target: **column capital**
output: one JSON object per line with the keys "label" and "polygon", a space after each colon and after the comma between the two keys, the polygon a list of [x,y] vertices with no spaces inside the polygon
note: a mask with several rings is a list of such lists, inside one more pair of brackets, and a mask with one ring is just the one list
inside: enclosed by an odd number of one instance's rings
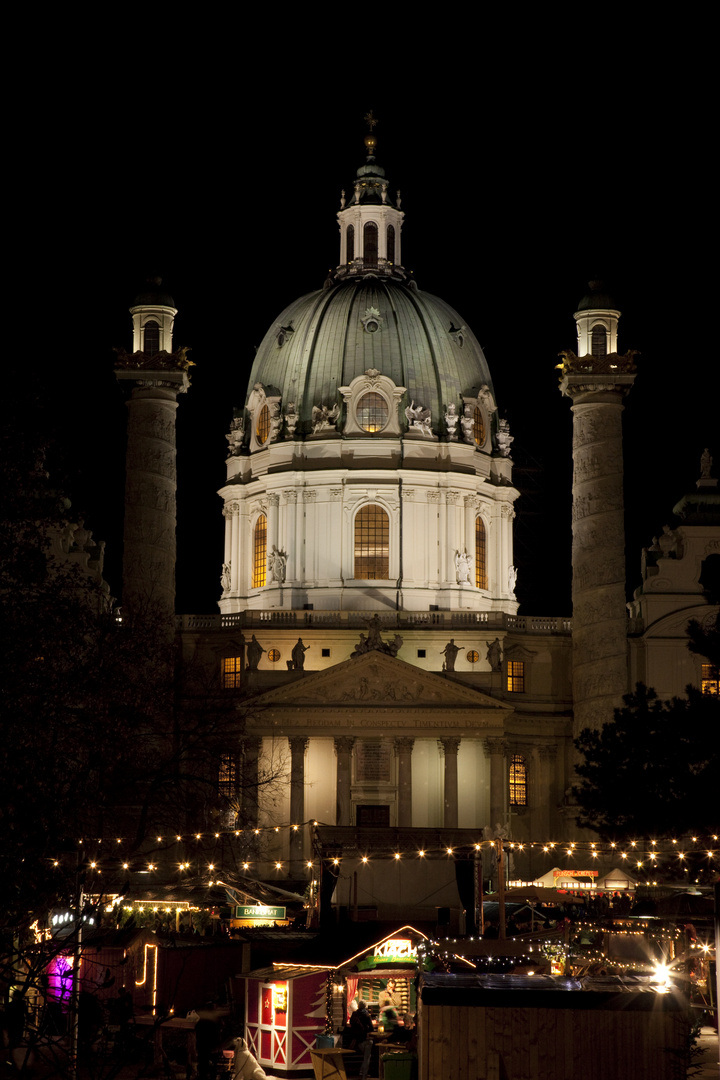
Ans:
{"label": "column capital", "polygon": [[280,498],[279,493],[267,493],[267,502],[269,506],[278,507]]}
{"label": "column capital", "polygon": [[503,738],[491,738],[493,737],[484,739],[484,748],[489,755],[500,755],[504,756],[507,752],[508,748],[507,740]]}
{"label": "column capital", "polygon": [[334,737],[334,746],[337,754],[344,753],[351,753],[355,742],[355,737]]}
{"label": "column capital", "polygon": [[394,745],[395,751],[399,753],[406,752],[410,752],[413,750],[415,739],[414,737],[396,737],[394,740]]}
{"label": "column capital", "polygon": [[457,755],[461,741],[461,737],[446,737],[438,739],[438,747],[446,756]]}
{"label": "column capital", "polygon": [[299,754],[304,754],[307,748],[309,740],[308,737],[302,736],[290,736],[288,739],[292,755]]}
{"label": "column capital", "polygon": [[558,748],[556,744],[551,744],[539,744],[534,747],[535,752],[537,753],[538,757],[543,758],[552,759],[557,756]]}

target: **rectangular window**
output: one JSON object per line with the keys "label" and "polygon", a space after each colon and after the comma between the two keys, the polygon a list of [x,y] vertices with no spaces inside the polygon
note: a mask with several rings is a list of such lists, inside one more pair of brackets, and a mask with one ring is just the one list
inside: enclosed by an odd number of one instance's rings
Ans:
{"label": "rectangular window", "polygon": [[233,657],[226,657],[223,662],[223,686],[227,689],[233,689],[241,687],[241,657],[237,656]]}
{"label": "rectangular window", "polygon": [[220,795],[228,799],[232,799],[236,797],[238,789],[238,775],[237,760],[235,756],[230,754],[221,755],[218,773],[218,790]]}
{"label": "rectangular window", "polygon": [[702,678],[701,685],[702,693],[716,695],[720,694],[720,668],[711,664],[702,664]]}
{"label": "rectangular window", "polygon": [[324,658],[329,658],[331,654],[330,649],[331,648],[322,648],[321,651],[321,656]]}
{"label": "rectangular window", "polygon": [[526,806],[528,802],[527,791],[527,767],[525,758],[520,755],[513,755],[511,761],[509,777],[509,801],[511,806]]}
{"label": "rectangular window", "polygon": [[525,692],[525,679],[524,662],[520,661],[508,661],[507,666],[507,692],[521,693]]}

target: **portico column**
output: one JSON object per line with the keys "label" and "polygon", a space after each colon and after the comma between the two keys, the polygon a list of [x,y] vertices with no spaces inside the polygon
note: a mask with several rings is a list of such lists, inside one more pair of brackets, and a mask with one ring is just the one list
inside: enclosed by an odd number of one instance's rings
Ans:
{"label": "portico column", "polygon": [[537,763],[538,773],[536,790],[545,793],[542,799],[537,803],[539,818],[537,827],[538,835],[544,838],[548,838],[554,834],[554,816],[553,811],[557,804],[557,787],[555,776],[557,749],[556,744],[543,744],[535,747],[534,752]]}
{"label": "portico column", "polygon": [[258,787],[258,764],[261,740],[257,737],[245,737],[242,741],[242,786],[241,809],[242,826],[246,828],[257,825],[259,796]]}
{"label": "portico column", "polygon": [[498,825],[504,828],[506,823],[507,813],[506,755],[507,751],[507,744],[505,740],[500,738],[487,738],[485,742],[485,748],[490,760],[490,824],[493,829]]}
{"label": "portico column", "polygon": [[412,827],[412,753],[415,739],[411,737],[399,737],[394,740],[395,751],[398,759],[398,812],[397,823],[399,827]]}
{"label": "portico column", "polygon": [[457,756],[461,739],[457,737],[449,737],[438,740],[438,744],[444,755],[445,760],[444,777],[444,818],[443,825],[447,828],[458,828],[458,785]]}
{"label": "portico column", "polygon": [[[305,755],[308,744],[308,738],[301,736],[294,736],[289,738],[291,757],[290,784],[290,811],[291,825],[303,826],[305,814],[304,799]],[[303,828],[297,830],[291,829],[290,834],[290,873],[292,878],[301,876],[303,872]]]}
{"label": "portico column", "polygon": [[351,758],[354,741],[353,737],[335,737],[334,742],[337,759],[336,806],[336,824],[342,826],[352,826],[351,815]]}

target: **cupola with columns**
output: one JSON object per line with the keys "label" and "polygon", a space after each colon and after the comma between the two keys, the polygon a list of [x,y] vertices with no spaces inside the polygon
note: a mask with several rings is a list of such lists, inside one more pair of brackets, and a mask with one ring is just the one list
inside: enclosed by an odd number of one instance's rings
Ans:
{"label": "cupola with columns", "polygon": [[[364,138],[367,155],[366,164],[358,168],[352,191],[348,195],[343,190],[338,218],[340,230],[340,264],[337,269],[338,277],[355,276],[366,273],[405,276],[401,260],[401,232],[404,215],[400,208],[400,192],[392,202],[384,169],[376,163],[375,153],[377,142],[376,137],[371,133]],[[372,129],[376,124],[370,113],[367,119]]]}

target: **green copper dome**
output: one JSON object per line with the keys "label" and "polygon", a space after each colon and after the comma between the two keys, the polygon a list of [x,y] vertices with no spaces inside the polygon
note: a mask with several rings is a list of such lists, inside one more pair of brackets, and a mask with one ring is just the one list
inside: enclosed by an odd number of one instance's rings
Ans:
{"label": "green copper dome", "polygon": [[441,438],[445,436],[444,410],[452,403],[461,414],[463,395],[475,397],[484,385],[493,390],[487,362],[477,339],[453,308],[442,300],[394,278],[363,276],[330,286],[296,300],[281,313],[260,344],[250,377],[248,395],[258,382],[282,396],[283,408],[293,401],[299,417],[297,435],[309,432],[313,406],[343,404],[338,389],[373,368],[407,389],[407,402],[431,409],[432,431]]}

